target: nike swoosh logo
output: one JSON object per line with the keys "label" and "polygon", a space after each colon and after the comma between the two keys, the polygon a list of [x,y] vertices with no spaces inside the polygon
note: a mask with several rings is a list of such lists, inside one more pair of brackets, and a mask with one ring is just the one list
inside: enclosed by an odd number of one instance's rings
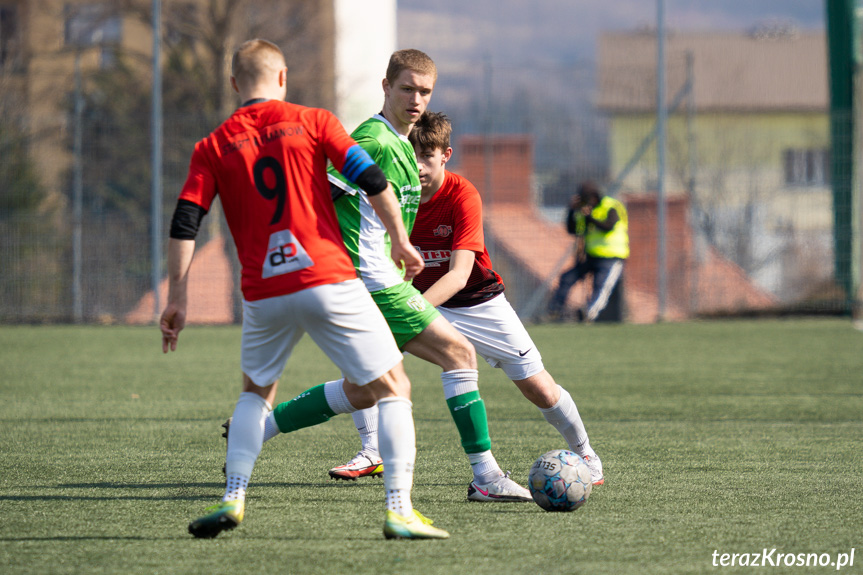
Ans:
{"label": "nike swoosh logo", "polygon": [[481,489],[478,485],[474,484],[474,487],[484,496],[488,496],[489,494],[489,492],[490,491]]}
{"label": "nike swoosh logo", "polygon": [[529,348],[529,349],[523,352],[519,351],[519,355],[522,357],[524,357],[528,352],[532,350],[532,348]]}

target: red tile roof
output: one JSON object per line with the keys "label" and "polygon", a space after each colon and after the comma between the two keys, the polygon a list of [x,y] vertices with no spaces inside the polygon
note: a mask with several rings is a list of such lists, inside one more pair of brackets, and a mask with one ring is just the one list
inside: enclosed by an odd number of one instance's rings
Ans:
{"label": "red tile roof", "polygon": [[[688,223],[685,199],[669,199],[667,214],[667,285],[664,321],[683,320],[701,313],[729,312],[769,308],[775,304],[775,298],[754,285],[738,266],[720,256],[716,251],[708,248],[699,260],[694,252],[691,229]],[[571,264],[573,238],[567,234],[562,223],[549,223],[530,206],[523,203],[496,203],[485,215],[486,234],[493,233],[494,241],[515,257],[524,270],[538,278],[547,281],[550,290],[557,284],[557,276]],[[630,224],[631,255],[624,271],[626,320],[633,323],[652,323],[659,319],[659,308],[657,271],[656,201],[652,196],[621,198],[627,206]],[[570,293],[568,303],[572,306],[583,304],[587,296],[586,286],[581,283]]]}
{"label": "red tile roof", "polygon": [[[697,111],[827,111],[829,100],[826,40],[824,32],[789,30],[776,35],[755,33],[709,32],[668,33],[666,44],[666,64],[667,96],[670,101],[686,81],[686,53],[692,54],[695,100]],[[656,42],[655,31],[641,32],[605,32],[601,34],[598,48],[599,108],[611,112],[653,112],[656,100]]]}
{"label": "red tile roof", "polygon": [[[189,274],[187,324],[224,324],[233,322],[232,299],[233,282],[231,268],[224,251],[224,238],[218,237],[197,248]],[[154,318],[154,295],[150,290],[124,318],[125,322],[131,324],[149,324],[158,320]],[[160,298],[160,306],[164,308],[168,293],[168,282],[165,278],[160,284],[159,290]]]}
{"label": "red tile roof", "polygon": [[[698,313],[711,313],[769,308],[775,304],[774,298],[753,284],[739,267],[708,248],[700,258],[695,252],[691,229],[688,224],[685,198],[670,199],[667,211],[668,285],[664,319],[670,321],[687,319]],[[571,264],[573,238],[566,232],[562,223],[549,222],[525,202],[497,202],[485,211],[486,235],[493,234],[493,241],[513,256],[524,271],[546,283],[549,289],[553,289],[558,274]],[[630,221],[631,255],[625,270],[625,292],[626,320],[633,323],[651,323],[659,320],[657,288],[655,215],[656,203],[652,195],[621,197],[627,207]],[[231,298],[233,284],[230,266],[224,251],[223,238],[216,238],[197,250],[190,272],[188,321],[189,325],[232,323]],[[153,324],[153,295],[150,291],[124,319],[128,324]],[[570,306],[580,305],[587,298],[587,286],[582,282],[569,293]],[[163,307],[167,297],[167,279],[160,283],[160,302]]]}

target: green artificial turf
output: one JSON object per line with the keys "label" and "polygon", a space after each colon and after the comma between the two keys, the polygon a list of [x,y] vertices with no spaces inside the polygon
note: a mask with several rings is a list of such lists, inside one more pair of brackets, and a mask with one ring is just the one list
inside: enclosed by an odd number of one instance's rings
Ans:
{"label": "green artificial turf", "polygon": [[[382,537],[383,491],[379,478],[347,483],[328,480],[326,470],[351,458],[360,445],[349,415],[266,443],[252,479],[243,525],[212,540],[195,540],[185,531],[188,522],[221,497],[224,448],[220,425],[231,413],[239,390],[239,327],[189,327],[182,333],[177,353],[162,355],[158,328],[41,326],[0,326],[0,573],[423,573],[713,573],[722,554],[780,554],[830,555],[831,562],[855,549],[854,563],[843,570],[860,572],[863,555],[863,334],[841,319],[797,319],[648,325],[554,325],[529,328],[550,372],[573,396],[604,465],[606,484],[595,488],[586,506],[572,513],[546,513],[533,503],[487,504],[466,502],[470,470],[444,402],[437,368],[410,357],[405,363],[412,381],[418,451],[413,498],[415,506],[453,536],[447,541],[387,541]],[[495,457],[523,485],[532,461],[545,451],[566,447],[557,433],[503,375],[480,360],[480,388],[487,407]],[[306,337],[296,351],[280,385],[279,400],[286,400],[316,384],[338,377],[338,371]],[[769,572],[811,572],[780,560]],[[751,566],[721,571],[750,572]]]}

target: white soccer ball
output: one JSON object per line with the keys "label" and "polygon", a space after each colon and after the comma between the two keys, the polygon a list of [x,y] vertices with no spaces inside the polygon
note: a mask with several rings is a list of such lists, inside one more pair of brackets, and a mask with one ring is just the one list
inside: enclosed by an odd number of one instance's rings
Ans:
{"label": "white soccer ball", "polygon": [[535,502],[546,511],[573,511],[585,504],[592,490],[591,472],[583,458],[568,450],[552,450],[539,457],[533,465],[530,471],[528,485],[531,494]]}

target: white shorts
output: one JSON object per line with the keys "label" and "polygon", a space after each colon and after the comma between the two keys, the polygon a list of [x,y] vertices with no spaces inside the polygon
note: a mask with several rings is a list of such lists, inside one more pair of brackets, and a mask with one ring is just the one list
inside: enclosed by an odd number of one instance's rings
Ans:
{"label": "white shorts", "polygon": [[304,333],[308,333],[313,340],[351,382],[362,385],[376,380],[403,360],[388,325],[362,282],[358,279],[310,288],[287,295],[250,302],[243,301],[243,317],[241,363],[243,372],[258,386],[268,386],[280,378],[293,349]]}
{"label": "white shorts", "polygon": [[441,314],[461,333],[472,343],[478,354],[482,357],[493,367],[500,367],[511,380],[523,380],[544,370],[541,355],[515,311],[506,299],[503,293],[490,300],[470,307],[452,308],[437,307]]}

